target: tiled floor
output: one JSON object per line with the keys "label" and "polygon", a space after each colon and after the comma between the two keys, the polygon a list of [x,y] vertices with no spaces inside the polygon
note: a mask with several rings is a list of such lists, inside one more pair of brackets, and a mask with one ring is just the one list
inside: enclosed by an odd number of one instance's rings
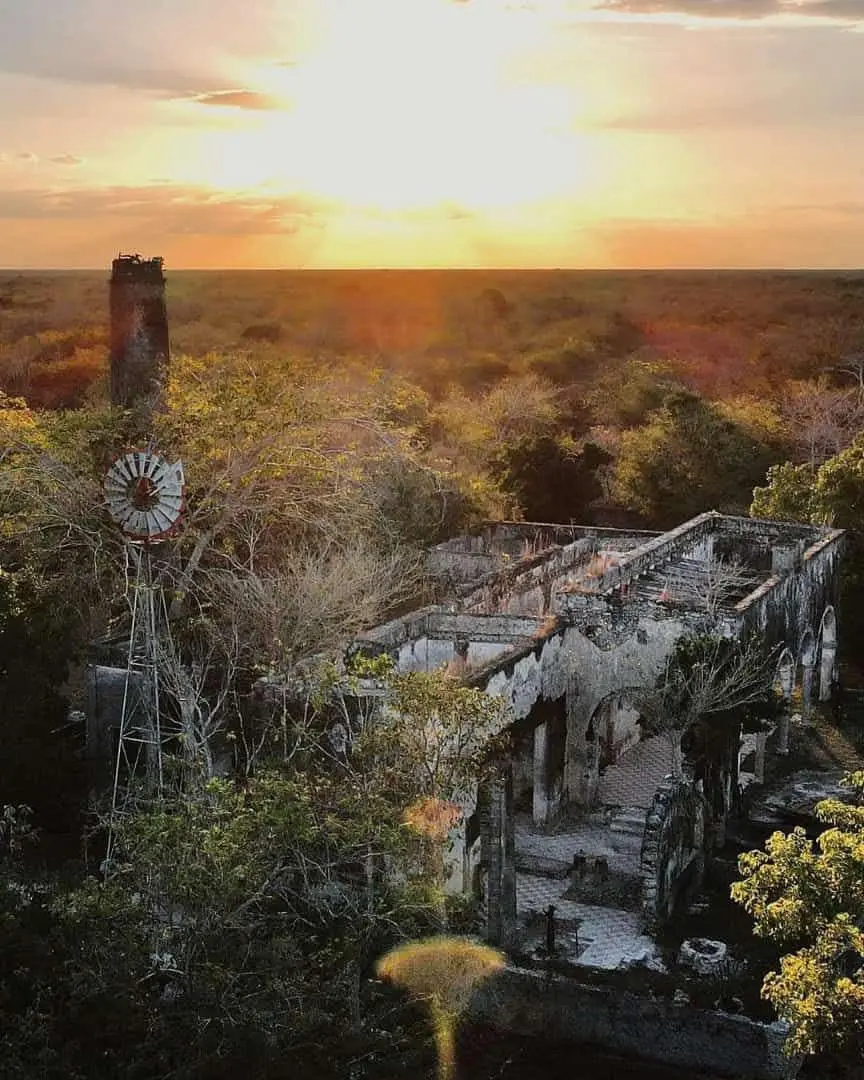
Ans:
{"label": "tiled floor", "polygon": [[[529,944],[542,944],[545,923],[542,915],[550,904],[554,906],[557,940],[570,961],[588,967],[612,969],[636,963],[660,964],[656,944],[644,933],[644,918],[640,912],[563,899],[572,882],[568,871],[576,854],[605,857],[611,874],[634,878],[639,877],[642,835],[639,820],[651,805],[657,786],[672,769],[671,744],[665,735],[639,742],[601,777],[599,804],[619,809],[612,812],[622,819],[617,829],[599,815],[580,824],[562,823],[548,831],[535,828],[529,814],[517,815],[515,826],[517,859],[521,856],[525,872],[517,873],[517,909],[519,922]],[[571,930],[575,925],[580,951],[575,952]],[[556,864],[561,867],[561,875],[555,878]]]}
{"label": "tiled floor", "polygon": [[517,815],[515,825],[515,840],[517,853],[549,860],[556,860],[571,867],[574,855],[581,853],[591,856],[605,856],[611,870],[622,873],[638,873],[641,848],[641,837],[613,832],[608,825],[593,821],[572,825],[563,825],[551,833],[541,832],[534,827],[529,815]]}
{"label": "tiled floor", "polygon": [[613,969],[630,964],[651,961],[656,965],[658,953],[655,944],[644,932],[644,921],[641,914],[568,901],[560,898],[568,883],[525,874],[517,874],[517,908],[523,925],[537,915],[541,915],[551,903],[555,908],[556,925],[563,921],[562,931],[567,929],[567,923],[577,922],[579,942],[583,949],[575,962],[582,966],[607,969]]}

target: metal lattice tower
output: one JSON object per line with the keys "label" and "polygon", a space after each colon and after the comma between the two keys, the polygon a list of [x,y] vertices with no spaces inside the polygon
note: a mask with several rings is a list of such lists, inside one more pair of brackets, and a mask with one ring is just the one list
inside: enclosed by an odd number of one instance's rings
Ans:
{"label": "metal lattice tower", "polygon": [[164,663],[174,658],[165,596],[153,564],[153,549],[174,535],[184,510],[184,477],[181,461],[169,464],[150,448],[126,453],[114,460],[103,485],[109,513],[124,532],[131,619],[126,673],[114,764],[108,846],[106,864],[110,863],[116,818],[128,808],[138,788],[135,779],[140,778],[147,797],[160,797],[164,787],[164,754],[166,735],[163,719],[159,674]]}

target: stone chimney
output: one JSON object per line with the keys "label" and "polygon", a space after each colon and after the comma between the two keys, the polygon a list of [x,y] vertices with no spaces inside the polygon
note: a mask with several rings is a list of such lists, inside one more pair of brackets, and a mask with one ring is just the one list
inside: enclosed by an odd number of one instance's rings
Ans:
{"label": "stone chimney", "polygon": [[140,407],[148,412],[158,406],[169,357],[169,344],[162,257],[145,259],[138,255],[121,255],[113,261],[110,286],[111,342],[110,367],[110,393],[112,405],[124,408]]}

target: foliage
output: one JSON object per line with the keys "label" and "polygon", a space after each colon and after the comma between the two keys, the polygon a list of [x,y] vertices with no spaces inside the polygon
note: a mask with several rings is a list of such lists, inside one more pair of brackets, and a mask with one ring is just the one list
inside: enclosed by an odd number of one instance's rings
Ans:
{"label": "foliage", "polygon": [[614,475],[613,489],[618,502],[636,509],[648,519],[662,526],[713,509],[730,512],[743,510],[741,492],[748,490],[764,475],[771,462],[771,448],[755,439],[745,428],[722,414],[718,409],[691,392],[677,391],[667,396],[662,407],[653,413],[642,426],[623,432]]}
{"label": "foliage", "polygon": [[596,423],[602,426],[623,430],[639,426],[645,422],[651,413],[662,407],[667,396],[681,386],[668,365],[635,355],[617,364],[607,365],[586,394],[586,399]]}
{"label": "foliage", "polygon": [[775,832],[766,843],[765,850],[748,852],[738,859],[742,879],[732,886],[732,896],[753,917],[755,932],[785,948],[779,970],[766,975],[762,993],[792,1027],[789,1050],[806,1053],[839,1048],[858,1060],[864,1052],[864,830],[864,771],[846,777],[853,798],[851,803],[830,799],[817,805],[817,817],[827,827],[814,843],[800,826],[787,835]]}
{"label": "foliage", "polygon": [[[503,723],[502,704],[441,674],[398,676],[380,662],[360,663],[350,680],[318,683],[309,705],[290,719],[280,754],[278,740],[243,782],[214,778],[153,802],[144,801],[112,823],[112,860],[106,877],[56,891],[50,908],[52,961],[2,1036],[9,1062],[21,1061],[21,1077],[39,1039],[45,1076],[65,1075],[206,1077],[227,1074],[244,1060],[265,1062],[291,1055],[297,1068],[337,1076],[351,1058],[379,1057],[399,1040],[404,1014],[394,1013],[368,979],[375,958],[394,943],[442,927],[441,852],[447,829],[423,829],[430,803],[464,790],[482,768],[480,750],[485,732]],[[368,711],[360,714],[352,706],[372,675],[387,688],[386,709],[376,693]],[[332,738],[333,706],[353,723],[346,749],[336,752]],[[344,1034],[340,1046],[333,1043],[334,1026]],[[18,935],[24,934],[23,915],[17,912]]]}
{"label": "foliage", "polygon": [[815,469],[806,464],[796,465],[789,463],[775,467],[769,472],[767,485],[754,491],[751,512],[760,516],[772,516],[778,519],[807,521],[860,531],[864,525],[864,436],[859,435],[846,449],[825,461]]}
{"label": "foliage", "polygon": [[772,688],[773,665],[771,657],[756,640],[745,641],[708,634],[690,634],[679,639],[653,689],[635,691],[645,729],[650,733],[668,732],[673,747],[676,771],[680,774],[682,741],[688,734],[691,741],[707,742],[720,740],[732,728],[736,733],[742,722],[758,731],[762,728],[762,721],[775,716],[776,704]]}
{"label": "foliage", "polygon": [[559,522],[583,521],[591,517],[591,505],[602,495],[602,487],[597,477],[598,471],[612,461],[611,455],[595,443],[588,442],[579,449],[562,439],[547,434],[507,444],[491,464],[491,474],[505,492],[514,497],[528,521]]}

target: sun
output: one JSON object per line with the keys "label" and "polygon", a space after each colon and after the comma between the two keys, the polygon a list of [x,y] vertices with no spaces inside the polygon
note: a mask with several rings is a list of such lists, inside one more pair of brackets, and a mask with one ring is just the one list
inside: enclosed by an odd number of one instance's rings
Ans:
{"label": "sun", "polygon": [[580,103],[572,87],[528,85],[508,79],[508,62],[536,31],[536,23],[524,13],[496,3],[457,3],[450,0],[366,0],[361,4],[322,0],[322,36],[317,50],[294,68],[260,68],[250,76],[255,88],[284,100],[285,110],[251,116],[243,128],[222,132],[207,160],[209,182],[234,190],[262,184],[309,192],[342,205],[396,213],[440,204],[494,210],[567,192],[575,195],[597,182],[598,162],[589,138],[574,128]]}

